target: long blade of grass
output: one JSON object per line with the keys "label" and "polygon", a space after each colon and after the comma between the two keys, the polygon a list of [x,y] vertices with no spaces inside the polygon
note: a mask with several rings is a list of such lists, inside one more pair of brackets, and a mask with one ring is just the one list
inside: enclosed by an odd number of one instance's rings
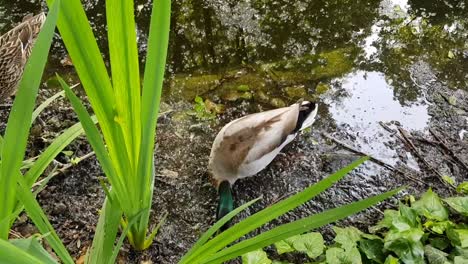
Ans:
{"label": "long blade of grass", "polygon": [[[120,223],[122,212],[116,198],[106,197],[98,222],[95,233],[91,248],[88,252],[86,264],[99,264],[106,263],[112,258],[113,252],[112,250],[114,245]],[[110,192],[110,196],[114,196],[114,192],[111,188]],[[110,202],[111,200],[116,202]]]}
{"label": "long blade of grass", "polygon": [[[80,0],[68,0],[62,5],[58,23],[58,27],[68,52],[73,61],[74,66],[85,89],[95,113],[101,122],[101,127],[106,137],[112,134],[112,130],[108,125],[113,121],[114,115],[113,108],[115,104],[113,92],[111,84],[102,56]],[[46,0],[49,5],[53,4],[56,0]]]}
{"label": "long blade of grass", "polygon": [[190,256],[185,263],[191,263],[190,261],[201,254],[213,254],[220,250],[244,235],[272,220],[297,207],[306,202],[330,187],[336,182],[341,179],[352,170],[367,160],[368,160],[368,157],[364,157],[355,161],[324,179],[300,192],[292,196],[269,207],[264,209],[240,222],[209,241]]}
{"label": "long blade of grass", "polygon": [[6,240],[0,239],[0,252],[2,252],[0,255],[0,263],[22,263],[41,264],[45,264],[41,260],[26,252],[15,246]]}
{"label": "long blade of grass", "polygon": [[35,199],[33,194],[22,177],[18,177],[18,186],[17,184],[18,192],[18,196],[20,200],[24,205],[25,208],[28,215],[42,234],[48,234],[45,238],[49,244],[62,261],[63,263],[70,264],[75,263],[65,247],[53,228],[45,214],[39,204]]}
{"label": "long blade of grass", "polygon": [[186,259],[194,252],[196,251],[206,243],[216,232],[218,230],[225,224],[235,216],[239,213],[244,210],[250,206],[254,203],[261,199],[262,198],[257,198],[244,204],[238,207],[237,208],[226,215],[219,220],[202,235],[197,241],[183,257],[180,261],[180,263],[185,263]]}
{"label": "long blade of grass", "polygon": [[[12,109],[9,117],[1,152],[0,179],[0,200],[3,204],[0,208],[0,221],[11,214],[16,201],[16,183],[19,172],[25,153],[27,140],[31,123],[31,119],[34,106],[43,71],[47,60],[58,16],[59,6],[60,0],[58,0],[57,4],[52,6],[44,25],[40,33],[32,50],[31,56],[26,65]],[[2,225],[0,228],[0,239],[7,239],[10,225]]]}
{"label": "long blade of grass", "polygon": [[[115,96],[117,114],[116,119],[119,124],[123,129],[125,142],[129,155],[132,171],[136,171],[137,166],[141,134],[140,113],[141,98],[138,54],[136,38],[136,27],[134,17],[134,5],[133,0],[106,0],[106,14],[108,29],[108,39],[111,65],[112,75],[112,80]],[[130,184],[135,181],[129,181]]]}
{"label": "long blade of grass", "polygon": [[126,194],[124,185],[122,181],[117,175],[114,169],[113,164],[106,150],[106,148],[99,132],[91,117],[77,96],[72,92],[70,88],[63,80],[59,75],[58,79],[61,85],[64,90],[67,97],[71,103],[81,123],[89,141],[94,150],[104,172],[108,177],[112,185],[115,189],[117,194],[122,194],[122,195]]}
{"label": "long blade of grass", "polygon": [[148,43],[146,63],[144,75],[141,116],[142,130],[142,141],[140,153],[139,172],[149,176],[152,164],[152,155],[154,147],[154,138],[160,102],[162,88],[164,77],[169,37],[170,22],[171,4],[171,0],[154,0],[153,5]]}
{"label": "long blade of grass", "polygon": [[[32,115],[32,123],[33,123],[42,111],[46,108],[54,101],[58,98],[64,96],[64,91],[59,91],[61,92],[58,92],[52,96],[48,98],[35,109]],[[72,89],[79,85],[77,84],[70,87]]]}
{"label": "long blade of grass", "polygon": [[314,229],[339,220],[363,210],[394,195],[402,189],[398,189],[374,196],[354,203],[336,208],[286,224],[280,226],[249,239],[245,240],[219,252],[212,256],[205,254],[199,256],[200,262],[196,261],[196,263],[211,263],[209,264],[220,263],[229,260],[248,252],[267,246],[284,239],[310,231]]}
{"label": "long blade of grass", "polygon": [[[141,131],[141,144],[138,165],[138,170],[139,184],[138,189],[145,192],[143,200],[150,201],[154,190],[146,187],[154,181],[153,160],[153,155],[155,140],[156,126],[164,77],[167,53],[169,37],[170,22],[171,0],[154,0],[153,5],[150,26],[146,61],[142,94],[141,117],[142,130]],[[143,221],[140,222],[139,230],[148,224],[149,211],[142,217]]]}
{"label": "long blade of grass", "polygon": [[[80,0],[67,0],[62,9],[58,22],[58,27],[68,52],[72,60],[94,111],[98,119],[108,149],[109,155],[114,162],[116,176],[123,177],[130,175],[131,171],[128,165],[129,158],[125,145],[120,143],[124,141],[124,136],[120,126],[116,126],[116,122],[119,123],[116,111],[116,101],[112,86],[103,60],[84,10]],[[47,0],[48,4],[52,3],[56,0]],[[123,205],[132,202],[121,201]],[[133,197],[126,197],[130,199]]]}

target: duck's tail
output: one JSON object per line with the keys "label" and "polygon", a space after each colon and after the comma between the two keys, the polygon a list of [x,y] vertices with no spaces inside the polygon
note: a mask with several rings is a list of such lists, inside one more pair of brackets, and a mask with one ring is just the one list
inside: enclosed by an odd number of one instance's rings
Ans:
{"label": "duck's tail", "polygon": [[311,126],[314,122],[317,114],[318,106],[316,103],[311,102],[307,101],[302,101],[301,104],[298,119],[295,130],[293,131],[297,132],[305,129],[306,128]]}
{"label": "duck's tail", "polygon": [[[219,185],[218,190],[219,198],[219,202],[217,210],[217,220],[221,219],[223,217],[233,210],[234,205],[232,193],[231,188],[229,181],[222,181]],[[222,231],[226,229],[228,227],[228,223],[226,223],[220,230]]]}

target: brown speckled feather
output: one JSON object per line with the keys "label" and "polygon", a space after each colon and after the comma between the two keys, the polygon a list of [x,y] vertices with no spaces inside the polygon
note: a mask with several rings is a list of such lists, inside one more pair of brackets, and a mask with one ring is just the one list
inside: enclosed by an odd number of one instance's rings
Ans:
{"label": "brown speckled feather", "polygon": [[24,18],[23,22],[18,25],[0,37],[0,101],[15,93],[17,88],[18,83],[21,79],[25,64],[31,53],[33,45],[45,21],[45,17],[44,13],[42,13],[33,17],[29,16]]}

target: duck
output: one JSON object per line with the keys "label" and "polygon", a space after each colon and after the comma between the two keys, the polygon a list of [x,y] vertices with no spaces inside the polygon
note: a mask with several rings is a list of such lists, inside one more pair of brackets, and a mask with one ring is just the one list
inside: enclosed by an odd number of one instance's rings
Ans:
{"label": "duck", "polygon": [[208,171],[211,177],[213,183],[217,189],[219,198],[216,214],[217,221],[234,209],[234,201],[232,193],[232,187],[237,180],[247,177],[254,176],[268,166],[286,145],[293,141],[299,133],[313,124],[317,115],[318,103],[300,100],[298,102],[287,107],[280,108],[248,115],[232,121],[225,125],[218,133],[213,142],[208,164]]}
{"label": "duck", "polygon": [[31,54],[33,46],[45,21],[46,17],[43,12],[35,16],[30,14],[24,17],[23,21],[12,29],[0,37],[0,101],[4,101],[6,98],[15,94],[19,82],[22,77],[23,71],[27,61]]}

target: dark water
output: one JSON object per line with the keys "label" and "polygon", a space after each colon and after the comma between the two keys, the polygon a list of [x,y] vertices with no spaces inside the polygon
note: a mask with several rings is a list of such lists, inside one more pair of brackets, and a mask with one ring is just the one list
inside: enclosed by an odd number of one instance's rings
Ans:
{"label": "dark water", "polygon": [[[167,69],[170,82],[166,86],[166,97],[177,101],[182,99],[192,102],[194,95],[206,93],[206,82],[217,81],[228,73],[249,66],[257,70],[245,80],[241,80],[253,90],[260,89],[269,96],[275,95],[287,104],[298,99],[283,90],[290,87],[301,89],[307,94],[317,94],[317,86],[326,90],[314,99],[322,101],[322,117],[334,124],[331,128],[340,127],[359,137],[357,144],[372,154],[388,159],[393,155],[382,144],[377,121],[399,120],[405,128],[416,130],[424,129],[429,119],[425,94],[427,86],[437,82],[454,89],[468,89],[468,49],[466,45],[468,36],[467,10],[465,1],[409,1],[399,0],[369,1],[348,1],[310,0],[296,1],[294,5],[287,1],[228,1],[202,0],[182,1],[173,1],[170,49]],[[0,27],[3,32],[29,12],[35,13],[45,9],[44,4],[37,1],[12,2],[0,4]],[[151,2],[147,1],[135,1],[140,47],[140,57],[144,60]],[[84,1],[86,10],[95,32],[105,32],[105,0]],[[69,69],[61,67],[59,62],[67,54],[60,42],[56,42],[49,71],[69,72]],[[105,58],[107,51],[105,34],[95,34]],[[417,80],[415,73],[422,64],[430,75]],[[271,98],[262,102],[267,108],[282,106],[271,102]],[[256,105],[259,101],[258,92],[254,92],[253,100],[243,100]],[[221,103],[216,94],[208,93],[206,97]],[[270,77],[272,71],[280,76],[276,79]]]}
{"label": "dark water", "polygon": [[[320,103],[319,119],[314,127],[318,131],[338,134],[344,140],[365,152],[392,164],[399,160],[390,136],[380,127],[379,122],[398,122],[408,130],[424,132],[432,121],[429,109],[432,103],[428,98],[429,88],[444,87],[454,90],[468,90],[468,9],[466,1],[389,0],[375,1],[303,0],[299,1],[273,0],[228,1],[214,0],[173,0],[170,42],[164,98],[169,106],[181,104],[192,108],[196,94],[226,106],[227,115],[220,115],[221,120],[210,133],[215,133],[220,125],[241,114],[287,105],[302,97]],[[269,169],[267,180],[273,170],[278,170],[277,174],[287,174],[281,181],[270,189],[278,197],[284,190],[280,185],[289,186],[287,192],[294,192],[308,184],[311,171],[327,171],[307,155],[302,155],[303,161],[295,163],[285,158]],[[188,155],[185,163],[199,164],[209,152],[209,142],[214,136],[191,131],[204,128],[198,120],[191,119],[190,131],[175,129],[175,139],[168,140],[181,156]],[[0,32],[5,32],[26,14],[47,10],[44,3],[36,1],[0,1]],[[367,166],[360,173],[353,184],[360,185],[365,194],[338,190],[328,199],[322,201],[323,205],[341,195],[345,201],[386,190],[382,179],[375,176],[375,167]],[[104,0],[83,1],[104,57],[108,59],[106,46],[105,19]],[[144,63],[151,2],[135,0],[140,59]],[[74,75],[72,68],[59,63],[67,54],[58,38],[54,45],[47,72]],[[255,197],[257,191],[248,180],[238,184],[250,194],[243,196],[238,189],[239,200],[246,201]],[[190,144],[200,144],[203,153],[190,153],[191,146],[177,147],[177,137],[190,137]],[[297,146],[310,152],[316,151],[317,137],[306,137]],[[289,162],[300,167],[295,175],[290,175]],[[407,164],[417,170],[417,164],[408,156]],[[178,222],[167,226],[177,234]],[[187,200],[199,205],[197,195]],[[169,149],[164,155],[176,159]]]}

